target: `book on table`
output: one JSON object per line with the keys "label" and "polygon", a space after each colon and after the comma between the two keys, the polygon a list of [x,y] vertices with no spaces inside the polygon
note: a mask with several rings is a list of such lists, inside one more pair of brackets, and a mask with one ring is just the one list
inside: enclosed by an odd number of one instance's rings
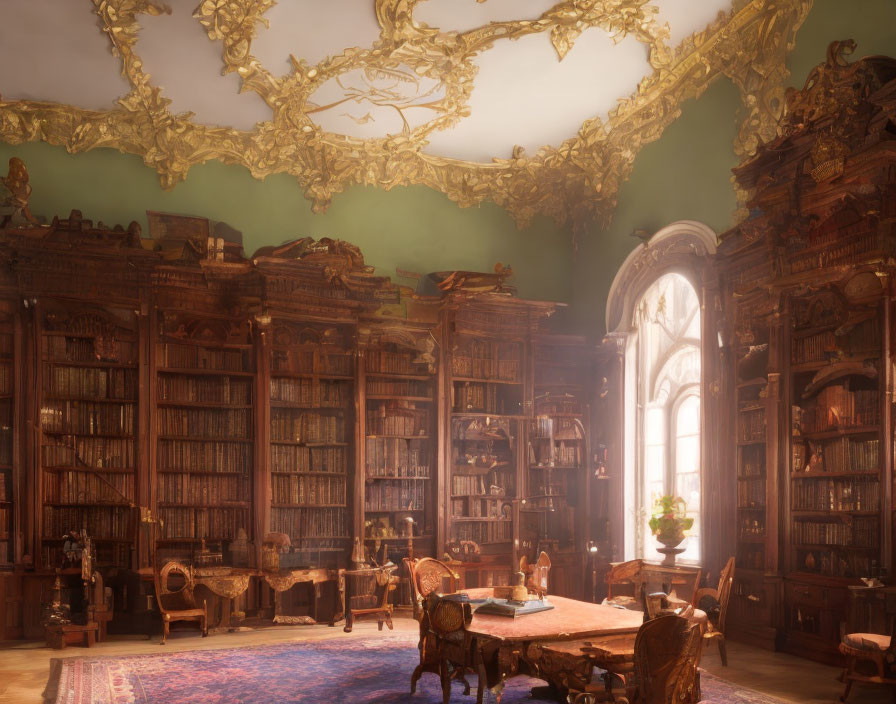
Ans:
{"label": "book on table", "polygon": [[506,599],[487,598],[474,610],[476,614],[491,615],[496,615],[514,618],[525,615],[549,610],[555,607],[546,600],[542,600],[534,599],[520,602]]}

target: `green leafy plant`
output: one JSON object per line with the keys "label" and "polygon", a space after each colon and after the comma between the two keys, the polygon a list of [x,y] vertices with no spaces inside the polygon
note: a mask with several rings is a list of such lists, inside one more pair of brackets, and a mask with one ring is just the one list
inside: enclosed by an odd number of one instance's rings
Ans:
{"label": "green leafy plant", "polygon": [[660,497],[655,505],[648,524],[652,532],[660,542],[678,544],[685,538],[684,532],[690,529],[693,525],[694,519],[686,516],[686,502],[680,497],[674,497],[670,495]]}

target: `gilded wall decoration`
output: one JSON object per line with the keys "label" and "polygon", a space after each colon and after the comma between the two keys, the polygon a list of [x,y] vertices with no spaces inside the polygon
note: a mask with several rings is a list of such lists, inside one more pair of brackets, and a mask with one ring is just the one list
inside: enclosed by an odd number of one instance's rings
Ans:
{"label": "gilded wall decoration", "polygon": [[[243,166],[257,179],[276,172],[294,175],[317,211],[325,210],[333,195],[352,183],[386,187],[421,183],[442,192],[463,207],[490,200],[507,209],[522,227],[543,214],[582,233],[594,220],[605,225],[615,208],[619,187],[629,175],[640,147],[657,139],[679,115],[682,101],[700,95],[712,80],[724,74],[737,84],[743,96],[743,118],[734,150],[743,157],[772,136],[784,106],[785,59],[813,0],[737,0],[732,11],[672,50],[667,43],[668,29],[656,21],[656,9],[649,0],[564,0],[536,19],[495,22],[467,31],[441,31],[413,18],[418,0],[373,0],[381,37],[369,48],[349,48],[314,65],[292,56],[292,73],[276,77],[251,52],[252,41],[275,0],[201,0],[192,15],[211,40],[222,44],[222,73],[239,73],[242,91],[255,91],[271,108],[272,118],[249,131],[198,124],[189,113],[173,114],[161,86],[154,86],[139,57],[139,15],[169,13],[169,6],[149,0],[93,0],[95,12],[132,88],[114,110],[98,111],[38,101],[0,99],[0,139],[13,144],[40,139],[75,153],[103,146],[138,155],[160,174],[163,188],[172,188],[195,165],[212,159]],[[557,146],[544,146],[532,154],[516,148],[510,158],[477,163],[426,154],[429,135],[452,126],[469,114],[469,100],[477,71],[474,59],[497,42],[545,32],[562,61],[583,31],[598,26],[618,41],[629,35],[646,45],[653,73],[642,80],[636,93],[613,109],[605,121],[596,117],[584,122],[576,135]],[[322,113],[340,106],[316,102],[315,93],[330,81],[352,83],[345,102],[393,108],[401,117],[401,132],[365,139],[325,131],[316,121]],[[406,117],[410,108],[425,110],[427,118],[414,122]],[[370,115],[349,115],[359,125]]]}

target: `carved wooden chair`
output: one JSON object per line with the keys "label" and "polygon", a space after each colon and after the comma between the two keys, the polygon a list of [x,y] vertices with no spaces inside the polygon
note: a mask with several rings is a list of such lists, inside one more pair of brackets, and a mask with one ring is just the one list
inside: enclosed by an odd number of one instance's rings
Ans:
{"label": "carved wooden chair", "polygon": [[[207,619],[207,607],[204,600],[201,607],[197,606],[193,593],[194,583],[191,569],[176,561],[170,561],[163,566],[161,570],[154,573],[154,578],[156,598],[163,619],[163,638],[161,644],[166,645],[170,624],[176,621],[195,621],[199,623],[202,637],[208,636]],[[173,590],[168,589],[171,575],[179,575],[185,583],[177,589]]]}
{"label": "carved wooden chair", "polygon": [[[570,704],[592,704],[596,702],[611,701],[622,704],[632,701],[638,704],[695,704],[700,701],[699,673],[698,669],[702,646],[701,629],[684,618],[673,614],[663,614],[645,622],[636,635],[633,653],[626,653],[622,644],[610,649],[623,656],[618,663],[626,695],[616,695],[611,690],[611,677],[607,677],[604,685],[590,685],[583,691],[571,691],[567,700]],[[594,650],[598,661],[602,661],[602,648],[583,647],[583,653],[591,655]],[[633,655],[633,665],[627,667],[625,661]]]}
{"label": "carved wooden chair", "polygon": [[344,632],[351,632],[356,618],[377,617],[378,630],[382,630],[384,623],[391,631],[393,627],[392,618],[393,606],[390,602],[390,595],[396,588],[398,577],[392,574],[395,568],[391,563],[388,567],[376,568],[366,568],[345,571],[346,617]]}
{"label": "carved wooden chair", "polygon": [[106,640],[108,622],[112,620],[114,613],[111,594],[107,596],[102,575],[99,571],[94,571],[91,580],[91,584],[89,588],[89,603],[87,608],[88,622],[94,622],[98,624],[97,641],[102,642]]}
{"label": "carved wooden chair", "polygon": [[694,606],[707,614],[703,636],[707,641],[714,640],[718,642],[719,653],[723,666],[727,666],[727,655],[725,639],[725,629],[727,610],[733,583],[735,568],[735,558],[731,557],[721,572],[717,588],[704,587],[697,590],[694,599]]}
{"label": "carved wooden chair", "polygon": [[[466,630],[472,619],[472,606],[468,603],[452,600],[433,593],[427,599],[424,605],[425,620],[434,644],[443,696],[443,704],[449,704],[451,693],[451,679],[459,679],[465,686],[464,694],[468,696],[470,687],[464,676],[467,671],[473,668],[476,648],[470,633]],[[480,676],[480,699],[486,683],[484,676]]]}
{"label": "carved wooden chair", "polygon": [[523,555],[520,559],[520,571],[526,575],[526,585],[529,592],[535,594],[542,599],[548,592],[548,577],[551,567],[551,562],[549,557],[543,550],[534,564],[530,566],[527,556]]}
{"label": "carved wooden chair", "polygon": [[[420,637],[418,645],[421,659],[411,676],[411,694],[415,693],[418,680],[425,671],[441,675],[437,638],[430,624],[430,617],[426,610],[427,599],[432,595],[440,593],[447,589],[447,593],[455,593],[459,577],[448,565],[434,558],[425,557],[418,559],[403,559],[410,578],[414,615],[420,625]],[[470,686],[464,676],[464,672],[460,672],[455,676],[465,684],[465,694],[469,694]]]}
{"label": "carved wooden chair", "polygon": [[641,574],[643,567],[643,560],[636,559],[611,566],[605,578],[608,588],[608,594],[604,603],[638,610],[642,608],[642,591]]}
{"label": "carved wooden chair", "polygon": [[896,702],[896,641],[893,637],[896,632],[896,587],[880,587],[873,590],[876,598],[883,604],[883,622],[881,629],[887,634],[864,632],[849,633],[843,636],[838,650],[846,657],[846,666],[840,679],[846,684],[840,701],[846,702],[854,682],[877,684],[888,686],[893,690],[893,698]]}

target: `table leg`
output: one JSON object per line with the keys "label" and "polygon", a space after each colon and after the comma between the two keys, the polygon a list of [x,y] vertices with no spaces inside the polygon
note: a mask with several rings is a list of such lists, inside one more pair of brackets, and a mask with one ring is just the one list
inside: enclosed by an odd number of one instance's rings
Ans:
{"label": "table leg", "polygon": [[231,623],[232,606],[233,598],[223,598],[221,601],[221,625],[225,627],[230,631],[234,630]]}

